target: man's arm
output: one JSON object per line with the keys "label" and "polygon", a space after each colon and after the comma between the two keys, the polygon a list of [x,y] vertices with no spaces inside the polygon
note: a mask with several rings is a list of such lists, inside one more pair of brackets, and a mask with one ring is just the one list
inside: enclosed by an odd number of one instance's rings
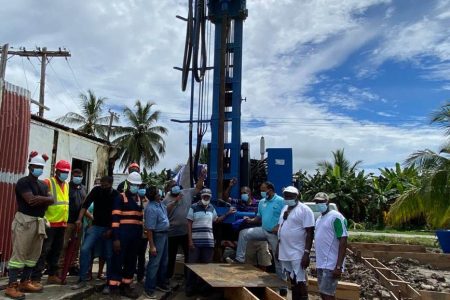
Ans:
{"label": "man's arm", "polygon": [[234,178],[232,179],[231,179],[227,187],[223,193],[223,200],[229,202],[231,202],[229,198],[230,192],[236,181],[236,179]]}
{"label": "man's arm", "polygon": [[215,215],[215,219],[214,221],[215,223],[219,223],[221,222],[228,216],[232,214],[236,213],[236,208],[232,207],[231,207],[228,212],[223,215],[219,217],[217,217],[217,213],[215,212],[214,211]]}
{"label": "man's arm", "polygon": [[188,219],[188,240],[189,248],[195,248],[192,237],[192,225],[193,221]]}
{"label": "man's arm", "polygon": [[33,195],[33,193],[31,192],[23,192],[25,193],[21,193],[22,198],[31,206],[46,206],[50,205],[54,203],[54,199],[53,196],[45,196]]}
{"label": "man's arm", "polygon": [[301,262],[301,266],[304,270],[305,269],[309,266],[310,262],[310,253],[312,246],[313,239],[314,233],[314,227],[309,227],[305,228],[306,233],[305,244],[305,249]]}
{"label": "man's arm", "polygon": [[347,231],[346,226],[345,224],[346,220],[341,220],[337,217],[333,223],[336,237],[339,241],[339,245],[337,262],[336,263],[335,270],[333,271],[333,275],[335,278],[339,278],[342,272],[343,264],[346,253],[347,243]]}
{"label": "man's arm", "polygon": [[261,217],[259,216],[255,216],[254,218],[244,217],[244,220],[247,222],[245,223],[252,224],[260,224],[261,222]]}
{"label": "man's arm", "polygon": [[150,253],[152,256],[156,256],[157,254],[156,247],[154,243],[153,236],[153,230],[149,229],[146,230],[147,234],[147,238],[149,242],[149,249]]}
{"label": "man's arm", "polygon": [[195,194],[199,193],[202,189],[204,184],[204,182],[206,175],[206,170],[204,169],[202,169],[200,176],[199,175],[198,180],[195,187]]}

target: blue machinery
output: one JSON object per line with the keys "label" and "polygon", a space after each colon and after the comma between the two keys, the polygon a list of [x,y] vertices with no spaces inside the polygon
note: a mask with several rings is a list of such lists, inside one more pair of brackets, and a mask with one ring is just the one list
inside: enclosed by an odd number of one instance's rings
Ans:
{"label": "blue machinery", "polygon": [[[189,10],[187,19],[179,17],[187,22],[186,42],[183,65],[182,90],[186,89],[189,71],[192,71],[191,82],[191,105],[189,125],[189,153],[191,169],[191,185],[195,176],[192,170],[196,170],[202,137],[205,133],[206,123],[211,123],[211,143],[209,147],[208,178],[213,195],[213,199],[221,199],[225,182],[236,177],[238,181],[231,192],[233,198],[238,197],[238,190],[240,185],[248,185],[249,161],[247,142],[241,145],[241,101],[243,24],[247,16],[246,0],[209,0],[206,6],[204,0],[189,0]],[[211,120],[207,120],[199,115],[197,120],[193,120],[194,100],[194,80],[200,83],[199,88],[199,108],[204,106],[200,90],[204,90],[203,83],[208,68],[207,64],[206,26],[208,19],[214,26],[214,67]],[[197,150],[193,163],[192,158],[193,123],[197,123]]]}

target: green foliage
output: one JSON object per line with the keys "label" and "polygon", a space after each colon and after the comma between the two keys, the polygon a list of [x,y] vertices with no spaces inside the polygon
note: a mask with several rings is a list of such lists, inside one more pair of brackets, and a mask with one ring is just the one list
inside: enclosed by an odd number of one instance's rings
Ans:
{"label": "green foliage", "polygon": [[155,186],[158,188],[163,189],[165,184],[167,180],[167,171],[168,170],[164,169],[159,173],[155,172],[148,172],[145,168],[141,174],[143,182],[148,186]]}
{"label": "green foliage", "polygon": [[[409,156],[405,163],[409,166],[417,168],[419,172],[419,183],[408,188],[403,193],[392,206],[387,217],[390,224],[395,225],[404,224],[417,217],[424,216],[431,227],[436,228],[448,228],[450,225],[450,142],[448,139],[439,154],[428,149],[417,151]],[[431,117],[431,123],[436,123],[441,127],[445,129],[445,134],[450,138],[450,102],[441,107],[438,111],[434,112]]]}
{"label": "green foliage", "polygon": [[[92,90],[88,90],[87,95],[82,93],[80,94],[81,106],[81,114],[73,112],[69,112],[65,115],[57,119],[56,122],[65,123],[69,125],[78,125],[77,130],[87,134],[96,136],[107,140],[108,125],[110,121],[111,116],[102,116],[104,112],[104,107],[106,98],[102,97],[97,98]],[[114,117],[113,121],[118,121],[118,117]]]}
{"label": "green foliage", "polygon": [[161,156],[165,154],[165,142],[162,136],[167,134],[168,130],[164,127],[156,125],[160,115],[159,111],[152,111],[153,103],[149,102],[144,105],[137,99],[135,106],[135,110],[125,107],[123,112],[125,114],[127,126],[115,126],[113,132],[116,137],[112,142],[117,148],[117,157],[120,158],[120,166],[125,168],[132,162],[139,162],[145,167],[152,168],[157,164]]}

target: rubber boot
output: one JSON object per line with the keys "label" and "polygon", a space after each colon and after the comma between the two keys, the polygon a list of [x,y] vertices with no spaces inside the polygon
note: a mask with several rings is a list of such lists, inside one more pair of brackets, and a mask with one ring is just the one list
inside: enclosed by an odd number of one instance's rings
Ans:
{"label": "rubber boot", "polygon": [[13,299],[20,300],[25,299],[25,294],[20,291],[19,288],[19,283],[15,282],[8,285],[5,290],[5,295],[10,298]]}

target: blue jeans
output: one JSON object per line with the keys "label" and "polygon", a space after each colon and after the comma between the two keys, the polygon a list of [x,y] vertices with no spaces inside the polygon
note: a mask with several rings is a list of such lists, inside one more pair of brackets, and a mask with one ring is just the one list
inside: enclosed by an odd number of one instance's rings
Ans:
{"label": "blue jeans", "polygon": [[236,252],[236,260],[243,263],[245,262],[245,257],[247,245],[247,242],[251,240],[266,241],[270,244],[272,251],[274,255],[275,268],[277,276],[282,280],[286,281],[287,277],[282,271],[281,265],[279,261],[275,256],[275,252],[277,247],[278,239],[277,234],[270,233],[261,227],[256,227],[252,228],[241,230],[239,234],[238,245]]}
{"label": "blue jeans", "polygon": [[112,252],[112,239],[106,239],[102,236],[111,228],[107,227],[96,226],[94,225],[87,230],[84,240],[83,244],[80,251],[80,281],[86,281],[88,280],[87,276],[91,262],[93,250],[95,247],[96,243],[103,243],[103,247],[106,261],[107,265],[107,278],[109,279],[110,275]]}
{"label": "blue jeans", "polygon": [[145,284],[144,287],[146,292],[150,293],[155,291],[157,285],[166,285],[167,278],[168,260],[168,236],[167,232],[161,233],[153,232],[153,239],[156,249],[158,255],[154,256],[150,255],[148,264],[147,265]]}

